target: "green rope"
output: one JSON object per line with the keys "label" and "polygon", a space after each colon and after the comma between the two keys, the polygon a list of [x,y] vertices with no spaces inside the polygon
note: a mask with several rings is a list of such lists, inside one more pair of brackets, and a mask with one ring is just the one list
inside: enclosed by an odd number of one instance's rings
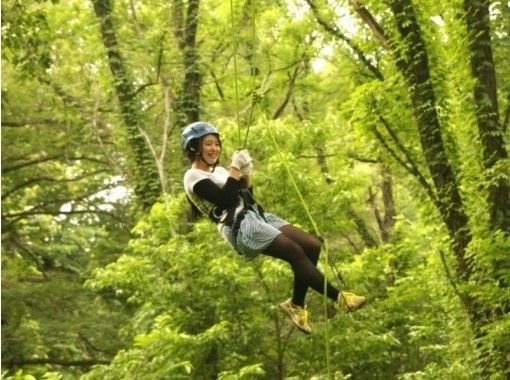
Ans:
{"label": "green rope", "polygon": [[[258,97],[258,94],[254,94],[251,99],[251,105],[250,114],[244,141],[243,148],[246,148],[253,112],[254,106],[257,105],[262,115],[264,123],[268,129],[272,140],[288,174],[294,188],[307,215],[313,227],[315,234],[320,237],[320,232],[314,219],[310,212],[308,206],[303,197],[291,172],[287,161],[281,151],[272,130],[268,126],[267,120],[258,103],[258,98],[255,99],[255,95]],[[241,141],[239,104],[238,85],[237,62],[237,41],[234,26],[234,13],[233,0],[230,0],[231,22],[233,49],[235,88],[238,137],[238,145]],[[328,380],[331,379],[330,366],[329,326],[329,322],[327,312],[327,280],[325,271],[324,275],[323,302],[324,317],[326,325],[325,336],[326,358],[327,376]],[[254,49],[256,38],[255,7],[255,0],[252,0],[252,58],[251,66],[253,70],[255,61],[255,49]],[[326,240],[322,239],[325,261],[325,270],[327,270],[329,263],[329,248]],[[253,89],[255,85],[254,73],[252,73],[253,81]]]}
{"label": "green rope", "polygon": [[[305,211],[310,221],[317,236],[322,237],[315,221],[309,210],[308,206],[293,176],[286,159],[282,153],[272,130],[268,125],[263,114],[263,119],[272,141],[282,161],[287,173]],[[325,321],[326,325],[325,334],[326,360],[327,374],[327,378],[331,379],[330,366],[330,357],[329,334],[329,323],[327,311],[327,286],[326,271],[329,265],[329,249],[327,241],[325,239],[321,238],[323,245],[325,264],[325,266],[323,296],[323,308]]]}
{"label": "green rope", "polygon": [[[254,70],[256,61],[256,50],[255,46],[256,42],[256,25],[255,0],[251,0],[251,13],[252,13],[251,17],[252,23],[251,36],[252,44],[251,65],[251,69]],[[247,125],[243,147],[246,148],[249,134],[250,128],[252,121],[253,111],[255,103],[255,94],[252,94],[251,101],[250,112]],[[252,79],[252,89],[256,88],[255,87],[255,72],[251,71]]]}
{"label": "green rope", "polygon": [[237,118],[238,140],[238,145],[242,144],[241,143],[240,119],[239,105],[238,86],[237,63],[237,42],[235,30],[234,25],[234,13],[233,0],[230,0],[231,22],[231,28],[233,47],[234,72],[235,84],[235,88],[236,110]]}

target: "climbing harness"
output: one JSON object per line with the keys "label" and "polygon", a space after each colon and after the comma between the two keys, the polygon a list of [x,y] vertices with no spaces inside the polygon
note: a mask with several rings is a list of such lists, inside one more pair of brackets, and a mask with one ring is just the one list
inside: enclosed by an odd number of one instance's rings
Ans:
{"label": "climbing harness", "polygon": [[240,190],[240,192],[238,200],[235,205],[228,209],[222,209],[218,207],[213,208],[208,215],[211,220],[216,223],[221,223],[232,229],[233,239],[236,242],[240,227],[242,222],[249,211],[252,211],[256,213],[266,222],[267,222],[264,212],[264,208],[256,202],[251,193],[248,189],[244,188]]}

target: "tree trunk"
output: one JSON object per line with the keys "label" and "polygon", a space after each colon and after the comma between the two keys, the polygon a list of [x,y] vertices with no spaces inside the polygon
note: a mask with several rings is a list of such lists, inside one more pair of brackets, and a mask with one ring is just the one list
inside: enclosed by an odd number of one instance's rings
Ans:
{"label": "tree trunk", "polygon": [[389,167],[383,165],[381,168],[381,182],[380,187],[382,192],[382,196],[384,208],[384,214],[381,232],[382,241],[387,243],[390,239],[395,223],[396,212],[393,195],[392,173]]}
{"label": "tree trunk", "polygon": [[382,198],[384,210],[384,215],[381,215],[376,200],[376,194],[373,192],[371,187],[369,187],[369,201],[372,207],[377,224],[381,235],[381,239],[384,244],[390,241],[392,231],[395,224],[395,219],[396,213],[393,196],[392,176],[390,169],[384,165],[380,168],[381,182],[379,185],[382,193]]}
{"label": "tree trunk", "polygon": [[363,218],[354,211],[354,209],[348,206],[346,213],[349,218],[354,224],[356,230],[366,246],[370,248],[378,245],[378,241],[374,238],[370,232],[368,227]]}
{"label": "tree trunk", "polygon": [[[200,120],[200,93],[202,82],[202,77],[199,60],[199,51],[196,45],[196,37],[198,26],[199,10],[200,0],[191,0],[187,2],[188,5],[185,11],[182,0],[175,0],[173,7],[173,21],[177,28],[173,34],[178,37],[179,46],[183,55],[183,63],[185,71],[181,90],[181,94],[178,101],[178,126],[182,128],[189,123]],[[186,18],[184,23],[184,11],[186,12]]]}
{"label": "tree trunk", "polygon": [[491,44],[489,10],[490,0],[465,0],[464,5],[470,52],[470,59],[472,75],[475,79],[474,94],[475,110],[479,134],[483,147],[483,166],[490,184],[488,198],[491,227],[496,230],[500,229],[510,234],[510,184],[507,177],[504,173],[503,162],[508,156],[505,146],[503,125],[499,122],[499,115],[496,85],[496,73]]}
{"label": "tree trunk", "polygon": [[[446,153],[442,138],[428,64],[428,55],[414,11],[411,0],[391,0],[390,5],[400,34],[405,43],[405,51],[397,61],[397,66],[402,72],[408,84],[424,155],[433,180],[437,195],[437,206],[453,242],[453,247],[457,260],[457,281],[466,284],[474,279],[478,281],[491,281],[472,275],[476,269],[473,265],[473,260],[466,255],[466,249],[471,239],[471,234],[466,213],[458,189],[458,185]],[[465,292],[459,294],[466,308],[477,342],[478,365],[481,377],[486,378],[503,375],[507,352],[493,345],[491,341],[486,341],[487,327],[498,318],[498,313],[493,312],[470,294]],[[495,129],[494,115],[489,116],[497,107],[497,103],[489,102],[483,106],[483,116],[478,103],[479,125],[482,120],[481,140],[484,147],[484,164],[495,165],[498,155],[503,155],[504,150],[498,148],[499,141],[497,137],[502,135]],[[493,87],[495,83],[488,73],[484,73],[484,85],[478,83],[475,89],[475,96],[481,104],[489,99],[496,100]],[[504,188],[496,186],[491,190],[490,201],[507,202],[504,193]],[[495,212],[494,216],[500,225],[503,218],[502,213]],[[490,42],[486,40],[478,48],[487,49],[486,44]],[[489,54],[485,51],[485,58]],[[493,71],[493,67],[487,70]]]}
{"label": "tree trunk", "polygon": [[[397,61],[397,65],[403,74],[408,84],[424,156],[436,190],[438,200],[437,205],[441,216],[452,240],[457,262],[457,276],[465,282],[470,276],[470,266],[465,250],[471,239],[471,235],[468,224],[468,218],[465,212],[458,188],[458,184],[447,156],[440,128],[435,96],[431,81],[426,47],[421,32],[412,4],[410,0],[391,0],[390,6],[394,15],[399,32],[406,45],[405,51]],[[466,306],[470,307],[468,299],[464,299]]]}
{"label": "tree trunk", "polygon": [[[485,173],[485,181],[489,184],[487,198],[490,219],[490,227],[493,231],[502,230],[508,235],[510,231],[510,184],[505,167],[508,156],[504,141],[505,129],[499,118],[495,65],[491,43],[489,7],[491,1],[483,0],[464,0],[465,19],[469,42],[471,71],[475,81],[473,92],[475,111],[479,135],[483,150],[482,166]],[[478,321],[475,332],[477,338],[477,352],[479,361],[482,365],[481,374],[484,378],[488,378],[498,370],[502,373],[505,366],[508,374],[510,357],[508,352],[502,352],[501,347],[495,347],[487,333],[486,325],[508,312],[510,302],[506,301],[499,310],[495,311],[486,309],[479,311]],[[508,253],[501,252],[499,256],[494,258],[493,266],[498,269],[492,274],[504,293],[509,285],[508,278],[502,268],[508,267]]]}
{"label": "tree trunk", "polygon": [[157,200],[162,190],[158,178],[158,174],[149,149],[146,144],[139,127],[140,119],[140,109],[136,102],[135,95],[135,90],[128,76],[118,44],[112,19],[112,5],[110,0],[93,0],[94,11],[100,23],[100,29],[102,38],[106,51],[111,72],[113,76],[116,93],[124,122],[127,130],[128,140],[133,152],[134,159],[135,193],[139,199],[142,206],[147,209]]}

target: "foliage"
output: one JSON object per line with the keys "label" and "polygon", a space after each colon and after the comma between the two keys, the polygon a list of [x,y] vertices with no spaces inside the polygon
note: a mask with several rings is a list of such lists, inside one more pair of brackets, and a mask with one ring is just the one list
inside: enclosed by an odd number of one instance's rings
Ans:
{"label": "foliage", "polygon": [[[470,64],[471,54],[462,1],[363,1],[384,33],[376,37],[353,2],[338,4],[328,1],[233,1],[233,31],[229,1],[200,1],[196,44],[183,45],[190,2],[112,0],[112,18],[123,74],[114,76],[92,1],[5,0],[2,4],[2,362],[5,379],[151,379],[184,378],[253,379],[257,378],[446,379],[504,378],[510,347],[508,234],[491,224],[491,190],[507,178],[508,158],[487,169],[483,160],[484,142],[480,137]],[[213,225],[205,219],[191,226],[186,217],[188,206],[182,192],[182,175],[186,165],[180,153],[179,130],[189,110],[181,108],[190,69],[199,77],[199,98],[187,99],[200,116],[221,128],[223,147],[221,164],[227,166],[232,152],[244,145],[245,136],[255,164],[254,195],[266,209],[311,232],[314,228],[292,184],[294,179],[329,250],[319,265],[334,284],[368,295],[368,307],[351,315],[338,315],[328,306],[324,315],[323,296],[310,292],[307,298],[314,333],[307,337],[296,331],[275,306],[291,293],[291,271],[284,263],[261,257],[247,264],[220,239]],[[399,29],[395,9],[406,4],[412,7],[424,46],[419,56],[408,58],[409,68],[426,53],[433,99],[420,98],[426,108],[435,110],[445,155],[466,221],[466,244],[460,251],[439,203],[444,200],[423,143],[425,125],[420,124],[401,54],[411,51]],[[490,23],[501,127],[508,132],[509,47],[507,3],[492,3]],[[127,118],[116,86],[121,82],[129,89]],[[462,277],[458,257],[470,261],[469,278]],[[147,211],[142,211],[161,191],[165,193]],[[186,65],[190,53],[198,60],[192,69]],[[329,375],[326,366],[326,335],[330,354]],[[133,159],[133,150],[142,149],[143,160]],[[150,187],[150,197],[140,197],[142,187]]]}

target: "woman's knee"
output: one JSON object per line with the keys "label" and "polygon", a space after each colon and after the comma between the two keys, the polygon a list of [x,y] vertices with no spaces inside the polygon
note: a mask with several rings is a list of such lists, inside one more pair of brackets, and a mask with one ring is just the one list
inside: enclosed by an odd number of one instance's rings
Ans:
{"label": "woman's knee", "polygon": [[322,244],[320,240],[312,236],[310,241],[308,250],[309,252],[310,259],[316,264],[318,260],[321,250]]}
{"label": "woman's knee", "polygon": [[301,245],[289,238],[283,234],[279,234],[273,241],[266,249],[265,253],[275,257],[277,257],[289,262],[308,257],[305,251]]}
{"label": "woman's knee", "polygon": [[292,225],[287,225],[283,227],[282,226],[281,231],[284,235],[288,237],[297,243],[301,246],[307,251],[320,251],[321,243],[319,239],[309,233],[298,228]]}
{"label": "woman's knee", "polygon": [[301,245],[306,252],[309,257],[312,261],[316,261],[317,260],[320,254],[322,245],[321,241],[319,239],[312,235],[307,233],[306,238],[302,241]]}

